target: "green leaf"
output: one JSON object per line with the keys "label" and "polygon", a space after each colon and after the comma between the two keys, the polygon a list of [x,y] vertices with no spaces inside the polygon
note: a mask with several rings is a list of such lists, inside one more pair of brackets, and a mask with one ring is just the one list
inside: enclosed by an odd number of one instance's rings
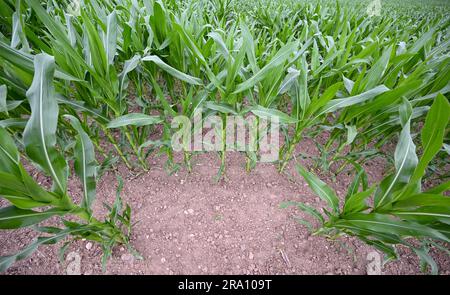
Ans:
{"label": "green leaf", "polygon": [[321,214],[314,208],[305,204],[300,202],[291,201],[288,201],[280,203],[280,208],[284,209],[289,207],[290,206],[295,206],[300,210],[310,215],[315,218],[322,224],[326,221],[325,220]]}
{"label": "green leaf", "polygon": [[296,70],[297,69],[291,67],[287,70],[288,72],[280,86],[278,91],[278,95],[281,95],[285,93],[290,89],[292,88],[294,84],[297,80],[300,74],[300,71]]}
{"label": "green leaf", "polygon": [[160,117],[156,116],[151,116],[144,114],[136,113],[132,113],[120,117],[113,120],[107,125],[107,128],[117,128],[127,126],[143,126],[157,124],[163,122],[163,121]]}
{"label": "green leaf", "polygon": [[380,85],[370,90],[355,96],[339,99],[334,99],[327,103],[319,113],[316,117],[320,116],[320,115],[329,113],[340,109],[346,107],[360,103],[371,99],[389,90],[390,89],[383,85]]}
{"label": "green leaf", "polygon": [[448,181],[443,183],[437,186],[426,191],[427,193],[434,194],[440,194],[445,192],[449,190],[450,190],[450,180]]}
{"label": "green leaf", "polygon": [[150,61],[154,63],[162,69],[171,75],[181,80],[193,85],[203,85],[202,80],[184,73],[174,68],[167,64],[163,61],[157,56],[152,55],[150,56],[146,56],[142,58],[142,61]]}
{"label": "green leaf", "polygon": [[141,55],[137,54],[130,59],[125,61],[122,72],[121,72],[119,76],[120,86],[119,88],[121,93],[125,90],[127,82],[127,75],[132,71],[138,66],[141,59]]}
{"label": "green leaf", "polygon": [[89,49],[92,63],[97,74],[101,76],[106,76],[107,71],[108,67],[108,58],[107,53],[104,46],[99,33],[97,29],[91,21],[85,10],[81,8],[81,16],[83,21],[84,27],[84,31],[87,36],[89,44]]}
{"label": "green leaf", "polygon": [[247,44],[246,48],[246,52],[247,58],[254,73],[259,71],[259,68],[257,64],[255,52],[255,46],[253,37],[248,27],[244,21],[243,20],[240,24],[241,27],[243,40],[245,44]]}
{"label": "green leaf", "polygon": [[352,125],[346,125],[347,132],[347,136],[346,145],[350,145],[353,142],[357,135],[358,134],[356,126]]}
{"label": "green leaf", "polygon": [[15,144],[13,140],[6,130],[0,127],[0,171],[6,172],[17,176],[21,174],[18,168],[20,159],[19,153]]}
{"label": "green leaf", "polygon": [[88,107],[84,101],[80,101],[70,100],[59,94],[56,94],[57,98],[58,104],[66,105],[69,106],[74,109],[83,113],[87,114],[95,119],[99,122],[103,124],[107,123],[110,120],[102,114],[100,110],[95,109]]}
{"label": "green leaf", "polygon": [[[33,64],[33,56],[16,49],[12,48],[0,40],[0,57],[1,57],[18,67],[28,73],[33,73],[34,69]],[[55,70],[55,77],[61,79],[69,81],[82,81],[60,70]]]}
{"label": "green leaf", "polygon": [[4,196],[16,196],[20,198],[29,199],[28,196],[28,191],[21,180],[20,176],[16,176],[16,175],[1,171],[0,174],[1,177],[0,182],[0,194]]}
{"label": "green leaf", "polygon": [[205,107],[209,109],[217,111],[224,114],[230,114],[237,115],[237,113],[235,109],[234,109],[232,105],[224,103],[220,103],[209,101],[205,103]]}
{"label": "green leaf", "polygon": [[343,82],[338,82],[334,84],[327,88],[320,98],[316,100],[312,100],[309,108],[307,112],[310,115],[314,114],[317,110],[321,109],[324,106],[331,100],[333,99],[338,91],[342,86]]}
{"label": "green leaf", "polygon": [[[410,123],[411,113],[409,112],[409,116],[406,122],[404,122],[404,126],[400,134],[399,141],[396,147],[395,154],[394,153],[395,167],[396,171],[386,188],[379,191],[375,196],[375,207],[377,208],[384,205],[391,200],[394,188],[400,184],[407,185],[418,163],[418,159],[415,150],[415,146],[412,139],[410,131]],[[407,116],[403,116],[402,120],[406,120]]]}
{"label": "green leaf", "polygon": [[427,115],[422,131],[421,135],[423,151],[422,155],[412,178],[412,182],[420,181],[425,172],[425,170],[429,163],[442,147],[444,137],[444,133],[450,118],[450,105],[447,99],[441,94],[439,94],[434,101]]}
{"label": "green leaf", "polygon": [[53,216],[58,215],[63,215],[69,212],[59,209],[52,209],[42,212],[20,209],[14,206],[8,206],[10,207],[0,208],[0,229],[15,229],[25,227],[36,224]]}
{"label": "green leaf", "polygon": [[298,81],[298,85],[297,99],[297,103],[301,110],[303,115],[305,114],[311,102],[308,91],[308,67],[305,54],[300,59],[300,75]]}
{"label": "green leaf", "polygon": [[450,198],[446,196],[440,194],[434,193],[425,192],[427,193],[422,193],[416,194],[411,196],[406,199],[398,201],[393,205],[392,210],[409,210],[424,206],[428,207],[433,206],[437,206],[450,207]]}
{"label": "green leaf", "polygon": [[415,208],[411,210],[391,210],[390,213],[402,219],[405,219],[417,222],[426,224],[432,226],[432,222],[438,221],[448,225],[450,224],[450,206],[433,206],[435,207],[429,206],[431,207],[425,207]]}
{"label": "green leaf", "polygon": [[355,193],[351,195],[346,199],[343,210],[343,214],[346,215],[363,211],[369,208],[366,202],[367,199],[372,195],[375,190],[376,186],[374,186],[369,189],[364,191]]}
{"label": "green leaf", "polygon": [[406,237],[428,237],[442,240],[447,242],[450,241],[448,238],[438,231],[430,227],[412,222],[398,220],[384,214],[372,213],[368,214],[356,213],[351,215],[347,215],[336,221],[336,224],[343,224],[348,223],[357,227],[383,233],[389,233]]}
{"label": "green leaf", "polygon": [[422,271],[425,271],[426,269],[426,265],[430,266],[431,270],[430,269],[431,274],[436,275],[438,274],[438,267],[436,263],[433,258],[429,255],[428,251],[429,251],[428,247],[423,247],[426,249],[422,249],[414,248],[413,249],[416,254],[420,259],[422,267]]}
{"label": "green leaf", "polygon": [[8,119],[2,120],[0,122],[0,127],[3,128],[18,128],[22,129],[25,128],[26,124],[28,121],[27,119],[21,118],[12,118]]}
{"label": "green leaf", "polygon": [[117,43],[116,45],[117,39],[118,26],[117,21],[116,11],[112,12],[107,16],[106,31],[106,35],[104,39],[104,46],[107,57],[108,65],[113,65],[114,63],[114,56],[115,58]]}
{"label": "green leaf", "polygon": [[78,133],[74,153],[75,160],[74,164],[75,172],[80,179],[83,185],[83,195],[84,197],[81,206],[89,211],[96,196],[96,176],[97,166],[94,147],[88,135],[84,130],[77,118],[70,115],[65,115],[66,118],[70,119],[71,125]]}
{"label": "green leaf", "polygon": [[55,147],[56,141],[56,131],[58,120],[58,106],[53,87],[53,77],[55,66],[53,57],[45,54],[40,54],[35,57],[35,73],[31,87],[27,90],[27,95],[32,112],[24,131],[23,139],[27,155],[47,173],[51,176],[54,182],[54,191],[61,195],[65,195],[67,186],[68,169],[65,159],[60,155]]}
{"label": "green leaf", "polygon": [[322,199],[327,202],[331,209],[332,208],[335,213],[337,213],[339,208],[339,200],[336,195],[334,191],[317,177],[313,174],[307,171],[300,165],[296,165],[297,171],[301,174],[308,184],[311,189]]}
{"label": "green leaf", "polygon": [[1,85],[0,88],[0,113],[5,112],[8,114],[7,100],[7,89],[6,85]]}
{"label": "green leaf", "polygon": [[261,69],[256,73],[249,79],[238,85],[237,85],[236,89],[232,94],[236,94],[244,91],[252,87],[260,81],[270,76],[272,70],[285,62],[298,46],[298,42],[293,42],[287,44],[281,48],[273,58]]}
{"label": "green leaf", "polygon": [[392,50],[392,45],[388,47],[388,48],[384,50],[383,54],[367,73],[367,75],[364,82],[365,84],[365,90],[370,89],[374,87],[381,82],[381,79],[387,69]]}
{"label": "green leaf", "polygon": [[282,112],[276,109],[266,108],[259,105],[255,106],[247,109],[252,112],[255,115],[259,117],[264,119],[268,119],[268,120],[273,117],[278,118],[279,122],[285,124],[292,124],[297,122],[297,120]]}

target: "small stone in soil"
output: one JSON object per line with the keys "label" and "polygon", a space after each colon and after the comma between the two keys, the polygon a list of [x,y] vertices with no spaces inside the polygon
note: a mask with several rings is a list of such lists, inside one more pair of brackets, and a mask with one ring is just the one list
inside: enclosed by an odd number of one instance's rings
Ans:
{"label": "small stone in soil", "polygon": [[124,261],[131,261],[133,260],[133,256],[130,254],[125,254],[121,255],[121,260]]}

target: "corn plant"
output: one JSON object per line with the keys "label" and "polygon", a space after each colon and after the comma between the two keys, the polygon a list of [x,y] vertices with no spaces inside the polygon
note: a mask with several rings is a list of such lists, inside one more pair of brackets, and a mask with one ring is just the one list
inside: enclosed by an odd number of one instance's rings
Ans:
{"label": "corn plant", "polygon": [[[149,169],[148,156],[167,154],[166,168],[170,173],[181,167],[175,160],[171,139],[176,130],[170,126],[172,119],[180,114],[192,119],[200,109],[204,120],[213,115],[219,115],[224,122],[220,135],[226,139],[227,115],[255,115],[258,122],[267,117],[277,117],[284,137],[277,164],[281,173],[296,156],[296,150],[309,136],[318,148],[320,154],[311,156],[322,170],[338,173],[355,166],[362,179],[361,164],[376,156],[383,155],[396,166],[401,153],[386,152],[386,145],[405,130],[419,125],[436,111],[435,103],[445,109],[450,87],[449,28],[448,3],[443,0],[428,1],[426,7],[418,0],[405,1],[383,0],[383,8],[378,16],[367,16],[367,3],[350,0],[299,1],[197,0],[81,0],[77,10],[70,1],[3,0],[0,11],[0,126],[3,136],[17,145],[19,151],[54,180],[52,190],[41,188],[39,192],[45,199],[34,201],[48,204],[84,220],[91,227],[91,213],[78,213],[91,207],[73,204],[66,192],[68,167],[64,156],[80,157],[80,145],[73,141],[74,135],[89,146],[89,158],[96,154],[103,160],[99,168],[89,168],[85,193],[93,198],[94,179],[119,159],[130,169]],[[425,156],[427,145],[423,144],[423,162],[411,159],[410,168],[415,174],[402,171],[379,184],[374,213],[383,215],[390,205],[420,191],[418,184],[424,179],[445,180],[448,174],[448,134],[433,157]],[[48,128],[43,129],[49,152],[47,158],[35,136],[39,116],[32,90],[37,87],[34,81],[44,74],[37,72],[37,62],[55,70],[43,80],[52,93],[48,103],[51,107]],[[257,151],[245,150],[247,171],[257,165],[260,138],[256,137]],[[35,208],[22,208],[21,197],[32,198],[23,191],[13,200],[11,191],[4,187],[6,197],[20,210],[29,210]],[[25,185],[31,177],[21,176],[28,168],[9,169],[10,162],[5,162],[7,174],[15,175]],[[227,150],[224,143],[218,154],[220,162],[219,177],[225,174]],[[110,225],[117,230],[116,222],[128,220],[128,208],[120,216],[115,208]],[[184,165],[191,172],[192,151],[183,151]],[[320,134],[327,134],[327,142],[323,145],[315,137]],[[75,173],[80,174],[80,162],[75,160]],[[424,131],[434,129],[427,122]]]}
{"label": "corn plant", "polygon": [[[103,266],[111,253],[111,248],[118,244],[124,244],[129,246],[129,238],[131,227],[131,207],[122,208],[122,202],[119,192],[113,206],[109,208],[110,213],[103,222],[97,219],[92,215],[92,205],[96,196],[96,179],[98,166],[95,159],[94,146],[78,119],[70,115],[64,115],[76,132],[73,150],[74,169],[83,186],[82,201],[77,205],[67,191],[69,168],[66,158],[56,145],[56,136],[59,108],[53,85],[53,78],[55,70],[54,58],[46,54],[40,54],[34,57],[35,74],[27,95],[31,109],[31,115],[26,124],[21,141],[24,151],[24,156],[18,149],[14,140],[2,126],[0,130],[0,193],[3,198],[10,202],[10,206],[0,209],[0,229],[14,229],[33,226],[37,232],[45,234],[39,237],[31,244],[17,253],[9,256],[0,257],[0,271],[3,271],[16,261],[28,257],[41,245],[52,244],[70,237],[74,239],[86,239],[100,243],[104,251]],[[26,167],[22,163],[21,157],[26,159],[42,172],[51,178],[53,183],[52,188],[45,188],[39,185],[27,171]],[[40,223],[52,217],[60,217],[64,227],[36,226]],[[62,249],[67,247],[67,242]]]}
{"label": "corn plant", "polygon": [[[320,226],[313,232],[334,239],[344,234],[356,237],[386,254],[388,260],[397,258],[395,246],[402,245],[410,248],[418,255],[425,269],[428,264],[432,273],[437,273],[437,265],[428,253],[428,247],[431,243],[441,249],[446,247],[433,241],[449,242],[449,219],[450,199],[444,194],[450,187],[449,181],[422,191],[421,179],[424,175],[429,163],[442,147],[446,130],[449,120],[450,104],[444,96],[439,94],[428,112],[421,134],[421,141],[422,153],[420,159],[416,156],[416,149],[410,130],[412,111],[411,105],[406,99],[399,112],[402,127],[395,153],[395,171],[387,176],[380,182],[369,187],[366,174],[360,165],[355,165],[356,175],[349,187],[342,206],[339,206],[339,199],[334,191],[317,177],[301,166],[297,166],[298,171],[306,181],[311,189],[322,199],[327,202],[329,208],[323,208],[326,218],[316,209],[302,203],[289,202],[282,205],[295,205],[301,210],[311,215],[319,222]],[[421,247],[414,243],[413,239],[418,239],[421,243]],[[367,202],[371,197],[374,202]]]}

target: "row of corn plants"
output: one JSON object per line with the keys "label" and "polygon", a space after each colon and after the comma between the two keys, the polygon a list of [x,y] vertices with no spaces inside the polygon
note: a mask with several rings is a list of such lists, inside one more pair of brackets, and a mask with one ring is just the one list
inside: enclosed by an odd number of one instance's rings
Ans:
{"label": "row of corn plants", "polygon": [[[99,170],[95,157],[94,145],[77,118],[68,114],[62,115],[76,132],[73,136],[74,142],[70,154],[65,156],[57,145],[57,130],[59,110],[56,94],[53,85],[55,69],[54,58],[44,53],[35,56],[34,63],[35,74],[30,88],[26,93],[31,110],[31,114],[26,124],[22,138],[13,138],[4,128],[0,126],[0,194],[12,205],[0,209],[0,229],[14,229],[33,226],[37,232],[45,234],[28,246],[12,256],[0,257],[0,271],[3,271],[16,261],[28,257],[42,244],[53,244],[68,237],[72,238],[62,246],[62,255],[73,240],[86,239],[100,243],[104,252],[103,261],[104,266],[116,243],[129,246],[129,237],[131,226],[131,208],[127,205],[124,209],[119,190],[113,206],[108,206],[110,213],[102,222],[93,216],[92,208],[96,195],[96,180]],[[67,189],[69,171],[68,160],[72,160],[75,173],[83,185],[83,196],[81,202],[75,203],[74,197],[69,195]],[[51,176],[52,184],[51,188],[42,187],[31,176],[23,163],[22,158],[34,164],[47,175]],[[62,226],[36,226],[40,223],[52,217],[60,217]],[[21,147],[24,154],[19,151],[17,144]]]}
{"label": "row of corn plants", "polygon": [[335,239],[345,234],[356,237],[386,254],[386,260],[396,259],[398,255],[395,246],[401,245],[410,248],[418,255],[425,270],[428,266],[431,273],[437,273],[438,266],[429,253],[430,244],[449,253],[444,243],[450,242],[450,233],[448,225],[450,220],[450,198],[443,193],[450,189],[450,180],[427,189],[423,189],[422,180],[427,167],[431,161],[441,149],[444,139],[445,130],[449,123],[450,105],[447,99],[440,94],[434,102],[426,117],[425,123],[420,135],[422,149],[422,155],[418,158],[411,131],[412,106],[406,99],[399,110],[402,126],[395,151],[395,164],[394,171],[386,176],[381,182],[369,186],[366,173],[359,165],[355,163],[355,177],[349,187],[342,206],[339,205],[339,200],[335,191],[316,176],[298,164],[297,170],[317,195],[326,202],[328,206],[320,211],[304,203],[290,202],[283,203],[282,207],[293,205],[314,218],[319,226],[315,229],[309,221],[302,220],[312,231],[316,235],[323,235],[331,239]]}
{"label": "row of corn plants", "polygon": [[[225,121],[228,115],[254,115],[258,118],[278,117],[284,138],[276,164],[282,173],[292,160],[310,155],[297,154],[297,147],[306,138],[315,138],[317,134],[329,134],[325,145],[317,144],[321,153],[314,162],[325,171],[336,163],[336,175],[348,167],[358,167],[357,187],[364,174],[360,164],[378,155],[387,156],[398,170],[398,151],[392,156],[384,150],[385,145],[422,123],[435,133],[438,127],[427,123],[437,102],[445,113],[450,89],[449,8],[445,1],[435,0],[426,7],[418,1],[403,3],[395,0],[383,1],[382,15],[369,17],[365,12],[366,4],[353,1],[305,1],[189,0],[88,0],[74,1],[4,0],[0,14],[0,127],[22,175],[27,172],[16,159],[20,154],[56,183],[49,193],[57,199],[35,200],[27,187],[28,197],[33,199],[32,205],[18,200],[24,192],[17,187],[0,191],[0,195],[13,204],[12,211],[3,211],[0,221],[21,220],[20,210],[30,210],[40,204],[55,207],[55,211],[75,215],[83,220],[82,226],[96,226],[110,234],[98,239],[107,255],[115,242],[129,244],[118,223],[130,224],[128,207],[119,215],[120,200],[111,211],[110,221],[93,220],[86,201],[77,206],[66,193],[68,166],[64,157],[74,158],[74,170],[84,181],[86,199],[93,200],[96,173],[120,161],[130,169],[150,169],[148,158],[156,153],[167,155],[167,170],[172,171],[183,165],[190,171],[193,152],[185,150],[183,163],[175,163],[171,139],[176,130],[171,127],[172,119],[179,114],[191,118],[200,110],[204,121],[211,115],[220,115]],[[448,178],[448,120],[440,125],[443,140],[436,143],[439,149],[426,159],[413,179],[406,173],[380,183],[380,187],[391,187],[386,195],[391,195],[400,183],[415,184],[401,193],[405,196],[418,195],[417,187],[423,177]],[[226,150],[224,145],[219,154],[219,177],[226,173]],[[258,162],[258,152],[245,151],[248,171]],[[12,177],[17,172],[9,169],[8,154],[0,169]],[[32,222],[16,222],[16,227],[34,225],[43,220],[35,217]],[[7,258],[6,266],[15,259],[25,257],[21,255]],[[98,166],[93,158],[96,153],[102,161]],[[89,163],[84,166],[81,158],[88,156]],[[36,99],[32,92],[45,91]],[[422,142],[423,155],[429,147]],[[42,138],[33,140],[40,129]],[[37,122],[40,117],[51,123]],[[384,197],[383,201],[399,199]],[[150,139],[150,135],[157,135],[158,139]],[[222,137],[226,137],[225,123]],[[386,207],[384,203],[376,211]]]}

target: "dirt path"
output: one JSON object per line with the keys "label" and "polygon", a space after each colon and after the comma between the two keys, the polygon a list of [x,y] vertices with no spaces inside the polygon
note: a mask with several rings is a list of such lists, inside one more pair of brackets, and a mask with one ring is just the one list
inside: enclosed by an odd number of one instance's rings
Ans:
{"label": "dirt path", "polygon": [[[273,164],[260,164],[249,175],[245,171],[243,155],[230,153],[228,157],[227,180],[216,184],[213,178],[218,168],[218,157],[212,153],[195,156],[193,171],[190,175],[183,169],[169,177],[163,168],[164,159],[154,160],[151,171],[136,178],[121,166],[119,172],[125,183],[123,197],[133,207],[133,219],[138,222],[134,228],[133,245],[145,257],[144,261],[136,260],[124,249],[116,249],[107,267],[107,274],[366,274],[367,256],[373,249],[353,238],[343,238],[338,241],[329,241],[322,237],[310,235],[306,227],[296,222],[295,217],[306,217],[294,209],[279,209],[279,203],[289,200],[303,201],[315,206],[323,204],[309,189],[306,183],[289,167],[286,175],[280,175]],[[43,246],[29,258],[16,264],[8,270],[7,274],[65,274],[69,262],[59,263],[57,256],[59,246]],[[66,253],[74,252],[81,260],[81,274],[101,274],[100,248],[85,241],[78,241],[70,246]],[[28,230],[0,232],[0,254],[4,255],[25,246],[35,236]],[[400,249],[401,260],[385,265],[382,270],[385,274],[403,274],[420,273],[418,259],[405,249]],[[99,184],[97,205],[94,210],[99,217],[104,210],[100,204],[105,201],[112,203],[115,197],[116,177],[115,172],[107,172]],[[382,178],[384,161],[379,159],[370,162],[372,166],[366,166],[371,182]],[[341,175],[335,180],[324,178],[342,197],[351,178]],[[450,274],[450,262],[444,254],[434,253],[442,273]],[[71,182],[71,191],[79,191],[79,184]],[[312,144],[305,141],[304,151],[308,152]]]}

